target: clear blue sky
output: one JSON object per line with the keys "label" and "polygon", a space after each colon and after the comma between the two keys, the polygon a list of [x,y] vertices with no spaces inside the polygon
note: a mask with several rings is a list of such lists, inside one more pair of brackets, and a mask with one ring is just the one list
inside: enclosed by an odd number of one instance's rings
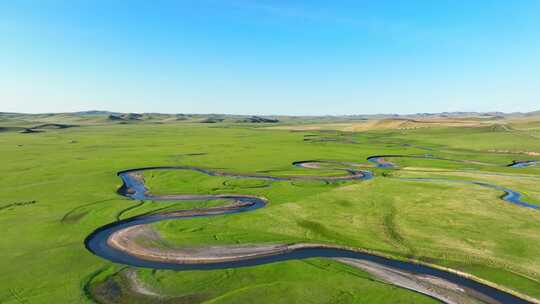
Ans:
{"label": "clear blue sky", "polygon": [[540,1],[452,1],[448,0],[398,1],[247,0],[105,1],[16,0],[0,2],[0,111],[29,112],[53,112],[98,109],[127,112],[270,114],[341,114],[461,111],[531,111],[540,109]]}

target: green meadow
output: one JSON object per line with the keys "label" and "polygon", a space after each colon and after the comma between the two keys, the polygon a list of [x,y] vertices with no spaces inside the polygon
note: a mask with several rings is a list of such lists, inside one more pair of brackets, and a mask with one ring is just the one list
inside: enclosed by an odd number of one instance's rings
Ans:
{"label": "green meadow", "polygon": [[[121,182],[116,173],[124,169],[154,166],[194,166],[237,173],[283,176],[345,174],[332,166],[315,169],[293,167],[292,162],[302,160],[320,160],[353,163],[376,174],[372,180],[327,183],[319,181],[275,181],[208,176],[197,172],[156,170],[145,172],[145,183],[153,194],[249,194],[268,198],[268,206],[253,212],[215,217],[160,221],[151,225],[161,236],[165,247],[226,244],[296,243],[301,242],[333,244],[363,249],[400,259],[412,259],[465,272],[540,300],[540,211],[516,206],[500,199],[502,192],[470,184],[406,181],[400,177],[430,177],[491,182],[523,193],[528,202],[540,205],[540,165],[526,168],[510,168],[505,166],[515,160],[540,159],[530,152],[540,152],[539,123],[518,121],[509,129],[490,126],[371,130],[356,133],[336,130],[293,130],[269,128],[264,124],[226,122],[206,124],[188,121],[121,123],[88,120],[78,126],[25,134],[19,131],[31,125],[26,121],[2,119],[0,125],[0,156],[3,172],[0,176],[0,270],[0,303],[350,303],[404,303],[439,303],[429,297],[384,283],[359,270],[328,259],[298,260],[245,268],[207,271],[172,271],[132,268],[103,260],[86,250],[83,239],[102,225],[141,214],[219,205],[225,202],[173,202],[133,201],[116,194]],[[388,159],[398,166],[394,169],[375,169],[365,158],[382,154],[431,155],[449,160],[410,158]]]}

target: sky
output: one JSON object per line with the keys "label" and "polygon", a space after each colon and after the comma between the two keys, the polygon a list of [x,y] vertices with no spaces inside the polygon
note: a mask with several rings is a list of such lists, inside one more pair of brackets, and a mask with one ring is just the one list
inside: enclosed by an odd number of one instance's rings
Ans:
{"label": "sky", "polygon": [[325,1],[319,0],[177,0],[173,1],[103,0],[17,0],[0,2],[0,112],[46,113],[97,110],[131,112],[323,115],[468,111],[540,111],[540,0],[491,1],[423,0],[364,1],[360,0]]}

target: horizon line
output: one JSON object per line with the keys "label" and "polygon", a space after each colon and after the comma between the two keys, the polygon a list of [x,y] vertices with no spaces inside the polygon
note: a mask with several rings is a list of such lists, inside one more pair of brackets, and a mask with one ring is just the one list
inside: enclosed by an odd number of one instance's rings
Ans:
{"label": "horizon line", "polygon": [[500,111],[455,111],[433,112],[398,113],[382,113],[368,114],[364,113],[352,114],[259,114],[244,114],[222,113],[193,113],[171,112],[127,112],[104,110],[90,110],[51,112],[8,112],[0,111],[0,115],[7,114],[32,115],[70,114],[78,114],[96,112],[104,114],[147,114],[170,115],[213,115],[236,116],[273,116],[296,117],[343,117],[366,116],[404,116],[427,115],[459,114],[501,114],[506,115],[527,114],[540,112],[540,109],[536,110],[523,112],[521,111],[508,112]]}

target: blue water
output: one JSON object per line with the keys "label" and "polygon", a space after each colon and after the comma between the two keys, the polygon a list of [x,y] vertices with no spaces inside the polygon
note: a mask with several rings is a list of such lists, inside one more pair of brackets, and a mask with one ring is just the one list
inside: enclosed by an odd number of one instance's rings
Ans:
{"label": "blue water", "polygon": [[[500,186],[484,182],[475,181],[459,180],[436,179],[432,178],[399,178],[402,180],[417,181],[440,182],[455,182],[462,183],[473,184],[505,192],[505,195],[501,197],[505,201],[524,207],[540,210],[540,206],[526,202],[522,200],[522,196],[519,192]],[[383,156],[373,156],[368,158],[367,160],[376,164],[378,168],[394,168],[394,164],[387,161],[382,161],[384,157],[402,157],[425,158],[432,158],[430,157],[415,156],[393,155],[385,155]]]}
{"label": "blue water", "polygon": [[521,168],[533,166],[540,164],[540,161],[517,161],[509,165],[509,167],[517,168]]}
{"label": "blue water", "polygon": [[538,205],[531,204],[522,200],[522,194],[511,189],[496,185],[488,183],[476,181],[458,180],[441,179],[429,178],[400,178],[400,180],[411,181],[441,182],[452,183],[460,183],[477,185],[488,188],[503,191],[505,194],[500,198],[513,204],[528,208],[540,210],[540,206]]}
{"label": "blue water", "polygon": [[[187,270],[207,270],[246,267],[283,261],[320,257],[331,258],[349,258],[367,261],[398,270],[437,277],[467,288],[472,290],[499,303],[531,303],[505,292],[455,274],[417,263],[391,259],[375,255],[338,248],[324,248],[320,247],[299,249],[273,255],[236,261],[205,264],[183,264],[146,260],[133,256],[109,246],[106,242],[113,233],[136,225],[147,224],[164,220],[177,220],[198,217],[225,216],[258,210],[266,206],[266,200],[253,196],[217,195],[188,195],[175,198],[168,197],[165,199],[182,201],[197,200],[229,200],[244,203],[232,209],[224,209],[211,214],[197,215],[190,215],[152,214],[136,216],[129,219],[118,221],[104,226],[96,230],[86,238],[85,243],[88,250],[97,255],[112,262],[137,267],[142,267],[156,269]],[[295,178],[275,178],[267,176],[240,175],[217,172],[191,167],[153,167],[120,172],[119,175],[123,182],[123,186],[119,189],[119,193],[134,200],[160,200],[160,197],[148,196],[144,181],[135,177],[133,173],[149,170],[166,169],[193,170],[215,176],[233,176],[241,178],[268,178],[276,180],[290,180]],[[504,191],[506,195],[502,199],[529,207],[534,206],[521,201],[521,195],[517,192],[499,186],[478,182],[467,182]],[[349,176],[345,176],[339,179],[369,179],[373,177],[372,172],[347,169]],[[439,181],[431,179],[405,179],[417,181]],[[313,177],[319,180],[329,179],[324,177]],[[304,162],[299,162],[294,164],[301,167]]]}

